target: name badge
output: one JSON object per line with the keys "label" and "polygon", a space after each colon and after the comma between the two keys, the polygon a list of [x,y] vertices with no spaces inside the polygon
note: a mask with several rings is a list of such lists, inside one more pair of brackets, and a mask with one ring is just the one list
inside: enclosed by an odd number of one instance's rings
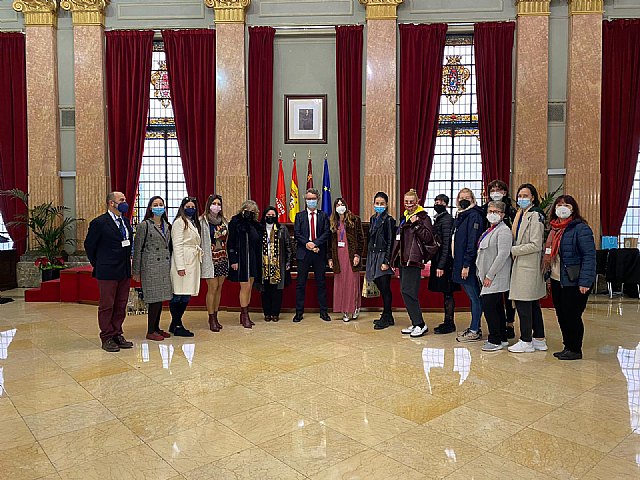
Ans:
{"label": "name badge", "polygon": [[545,253],[546,255],[550,255],[551,253],[551,248],[549,247],[545,249]]}
{"label": "name badge", "polygon": [[122,240],[121,244],[123,248],[125,247],[129,247],[131,244],[129,239],[125,239],[127,240]]}
{"label": "name badge", "polygon": [[396,241],[400,241],[400,234],[399,232],[396,236]]}
{"label": "name badge", "polygon": [[341,248],[346,246],[346,242],[342,241],[338,241],[338,247],[342,247]]}

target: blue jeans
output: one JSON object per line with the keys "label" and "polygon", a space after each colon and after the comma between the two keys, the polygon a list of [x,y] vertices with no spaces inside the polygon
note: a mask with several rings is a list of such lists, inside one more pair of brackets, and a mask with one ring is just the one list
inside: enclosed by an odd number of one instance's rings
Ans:
{"label": "blue jeans", "polygon": [[170,303],[183,303],[188,304],[190,300],[191,296],[189,295],[175,295],[175,293],[170,301]]}
{"label": "blue jeans", "polygon": [[480,297],[480,287],[477,278],[471,276],[461,283],[461,284],[471,303],[472,320],[469,328],[474,331],[479,331],[481,326],[482,309],[482,305]]}

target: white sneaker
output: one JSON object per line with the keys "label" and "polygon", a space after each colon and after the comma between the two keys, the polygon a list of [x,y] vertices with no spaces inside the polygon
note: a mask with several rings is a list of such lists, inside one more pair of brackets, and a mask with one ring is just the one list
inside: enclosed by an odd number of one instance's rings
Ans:
{"label": "white sneaker", "polygon": [[428,332],[428,327],[425,323],[424,327],[414,326],[410,334],[410,337],[414,338],[423,336],[424,335]]}
{"label": "white sneaker", "polygon": [[507,341],[502,341],[501,343],[502,347],[507,347],[509,346],[509,342]]}
{"label": "white sneaker", "polygon": [[359,317],[360,309],[356,309],[352,316],[350,317],[354,320],[358,318]]}
{"label": "white sneaker", "polygon": [[403,334],[407,334],[407,335],[412,333],[414,328],[412,325],[401,330],[402,335]]}
{"label": "white sneaker", "polygon": [[517,343],[509,347],[508,346],[508,351],[514,353],[531,353],[535,351],[535,350],[532,343],[530,342],[524,342],[520,339]]}
{"label": "white sneaker", "polygon": [[343,313],[343,317],[342,319],[344,323],[345,321],[345,323],[350,321],[351,319],[351,318],[348,313]]}
{"label": "white sneaker", "polygon": [[482,348],[482,351],[491,352],[502,350],[505,347],[501,344],[494,344],[487,341],[486,341]]}
{"label": "white sneaker", "polygon": [[546,343],[546,339],[541,340],[537,340],[536,338],[532,339],[532,344],[535,350],[540,351],[547,351],[548,347]]}

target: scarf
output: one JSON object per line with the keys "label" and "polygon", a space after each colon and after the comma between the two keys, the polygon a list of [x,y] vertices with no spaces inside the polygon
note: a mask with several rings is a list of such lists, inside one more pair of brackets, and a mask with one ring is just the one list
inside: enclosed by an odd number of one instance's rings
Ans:
{"label": "scarf", "polygon": [[519,208],[515,216],[511,229],[512,229],[512,233],[514,240],[517,240],[518,235],[521,222],[522,221],[525,210]]}
{"label": "scarf", "polygon": [[407,210],[405,210],[403,214],[405,218],[405,222],[408,222],[413,215],[416,215],[421,212],[426,210],[422,207],[423,206],[418,205],[415,211],[410,214],[409,214]]}
{"label": "scarf", "polygon": [[551,227],[551,231],[547,239],[545,247],[545,254],[543,260],[543,272],[546,273],[550,271],[552,266],[556,259],[559,252],[561,240],[567,226],[572,220],[571,216],[565,220],[557,219],[550,222]]}
{"label": "scarf", "polygon": [[262,257],[263,279],[273,285],[278,285],[281,281],[279,244],[278,233],[278,229],[275,224],[269,233],[265,227],[263,234],[262,247]]}
{"label": "scarf", "polygon": [[491,226],[481,235],[478,241],[477,246],[479,248],[481,243],[485,237],[487,237],[495,228],[499,226],[501,222],[498,222],[500,223]]}

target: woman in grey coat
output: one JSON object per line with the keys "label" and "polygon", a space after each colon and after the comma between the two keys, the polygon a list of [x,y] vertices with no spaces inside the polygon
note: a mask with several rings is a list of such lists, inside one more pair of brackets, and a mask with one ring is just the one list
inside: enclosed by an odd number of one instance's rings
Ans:
{"label": "woman in grey coat", "polygon": [[164,200],[158,196],[154,196],[149,201],[143,222],[138,225],[135,236],[132,271],[133,279],[142,283],[142,287],[144,299],[148,306],[148,329],[146,337],[149,340],[161,341],[171,336],[159,328],[162,309],[162,302],[170,300],[173,294],[170,276],[170,269],[171,265],[169,248],[170,236],[170,225],[167,218]]}
{"label": "woman in grey coat", "polygon": [[478,245],[478,253],[476,261],[478,279],[482,286],[480,294],[483,310],[489,331],[488,339],[482,348],[483,351],[498,351],[508,345],[506,325],[507,321],[504,304],[504,292],[509,291],[510,285],[512,233],[504,222],[506,204],[500,201],[492,201],[488,203],[486,216],[490,226],[481,236]]}

